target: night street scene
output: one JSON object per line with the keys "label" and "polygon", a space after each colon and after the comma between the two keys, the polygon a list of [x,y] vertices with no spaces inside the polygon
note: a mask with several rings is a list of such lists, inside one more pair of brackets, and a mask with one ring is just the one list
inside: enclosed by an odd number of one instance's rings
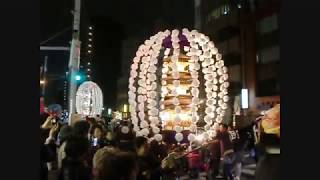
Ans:
{"label": "night street scene", "polygon": [[280,84],[279,75],[280,59],[279,36],[279,0],[141,0],[137,1],[123,0],[57,0],[40,2],[40,147],[40,180],[185,180],[189,179],[220,180],[280,180]]}

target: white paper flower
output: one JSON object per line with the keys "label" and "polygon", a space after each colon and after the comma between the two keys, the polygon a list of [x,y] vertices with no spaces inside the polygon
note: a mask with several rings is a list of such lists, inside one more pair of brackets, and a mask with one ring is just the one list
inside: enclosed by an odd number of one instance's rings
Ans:
{"label": "white paper flower", "polygon": [[197,115],[193,115],[192,118],[192,122],[196,123],[198,121],[199,117]]}
{"label": "white paper flower", "polygon": [[195,87],[199,87],[200,83],[200,81],[196,79],[193,79],[192,82],[192,86]]}
{"label": "white paper flower", "polygon": [[183,140],[183,134],[182,133],[178,133],[175,135],[175,139],[179,142]]}
{"label": "white paper flower", "polygon": [[192,92],[191,90],[192,95],[198,97],[199,93],[199,89],[197,88],[192,88]]}
{"label": "white paper flower", "polygon": [[216,54],[216,59],[219,60],[223,59],[222,58],[222,55],[219,53]]}
{"label": "white paper flower", "polygon": [[155,81],[156,79],[156,75],[155,74],[151,74],[150,77],[150,81]]}
{"label": "white paper flower", "polygon": [[208,124],[204,126],[205,131],[209,131],[211,129],[211,125]]}
{"label": "white paper flower", "polygon": [[160,131],[161,130],[157,127],[153,127],[152,129],[153,133],[158,134]]}
{"label": "white paper flower", "polygon": [[150,115],[155,116],[157,116],[159,112],[158,109],[154,108],[149,111],[151,112]]}
{"label": "white paper flower", "polygon": [[174,130],[178,133],[182,132],[183,128],[179,126],[176,126],[175,125]]}
{"label": "white paper flower", "polygon": [[229,98],[228,96],[224,96],[223,99],[224,102],[228,102]]}
{"label": "white paper flower", "polygon": [[197,126],[194,124],[192,124],[189,128],[189,129],[191,132],[195,132],[197,130]]}
{"label": "white paper flower", "polygon": [[141,128],[145,128],[149,126],[148,122],[143,120],[142,122],[141,120],[140,126]]}
{"label": "white paper flower", "polygon": [[129,129],[128,126],[124,126],[121,128],[121,132],[124,134],[128,134],[129,133]]}
{"label": "white paper flower", "polygon": [[196,105],[199,104],[199,100],[200,102],[199,98],[195,97],[192,98],[192,103]]}
{"label": "white paper flower", "polygon": [[225,103],[223,103],[222,108],[222,109],[226,110],[228,107],[229,106]]}
{"label": "white paper flower", "polygon": [[148,136],[149,134],[149,129],[147,128],[145,128],[140,131],[143,136]]}
{"label": "white paper flower", "polygon": [[191,133],[188,135],[188,140],[189,142],[193,142],[195,139],[195,135]]}
{"label": "white paper flower", "polygon": [[211,53],[213,54],[217,54],[218,53],[218,49],[214,47],[214,48],[211,49]]}
{"label": "white paper flower", "polygon": [[159,142],[162,141],[162,135],[160,134],[156,134],[154,137],[155,140]]}

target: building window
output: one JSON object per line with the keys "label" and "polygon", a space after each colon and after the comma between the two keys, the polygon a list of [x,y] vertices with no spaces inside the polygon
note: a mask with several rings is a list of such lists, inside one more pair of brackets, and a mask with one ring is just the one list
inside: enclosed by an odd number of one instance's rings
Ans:
{"label": "building window", "polygon": [[212,10],[211,13],[210,12],[207,18],[207,23],[208,23],[212,20],[218,19],[220,16],[229,14],[230,12],[230,6],[228,4],[224,4],[226,5],[223,5],[217,8]]}
{"label": "building window", "polygon": [[222,12],[220,13],[224,15],[229,14],[230,10],[230,6],[226,4],[227,5],[223,5],[221,8]]}
{"label": "building window", "polygon": [[273,15],[263,18],[258,24],[258,31],[260,35],[270,32],[274,31],[278,29],[278,25],[277,14],[273,14]]}
{"label": "building window", "polygon": [[260,50],[258,59],[258,63],[265,64],[267,64],[271,62],[279,61],[280,59],[280,51],[279,46],[275,46],[271,47]]}
{"label": "building window", "polygon": [[229,66],[228,69],[230,79],[228,80],[231,82],[241,83],[241,65],[232,65],[234,66]]}

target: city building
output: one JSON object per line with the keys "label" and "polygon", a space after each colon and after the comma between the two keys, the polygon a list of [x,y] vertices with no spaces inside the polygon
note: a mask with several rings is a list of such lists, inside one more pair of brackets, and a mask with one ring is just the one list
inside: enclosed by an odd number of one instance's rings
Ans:
{"label": "city building", "polygon": [[128,91],[129,77],[131,62],[134,57],[137,50],[141,42],[141,38],[135,37],[130,37],[122,41],[121,56],[121,75],[117,82],[117,101],[116,108],[117,110],[122,112],[124,107],[128,104]]}
{"label": "city building", "polygon": [[232,1],[219,0],[215,1],[205,0],[201,0],[201,10],[202,32],[208,35],[212,39],[216,46],[222,54],[229,71],[230,91],[230,97],[240,96],[241,89],[248,89],[249,107],[248,111],[258,111],[266,109],[275,104],[280,102],[279,66],[280,62],[279,37],[279,25],[278,21],[279,13],[279,0],[254,0],[248,1],[244,0]]}

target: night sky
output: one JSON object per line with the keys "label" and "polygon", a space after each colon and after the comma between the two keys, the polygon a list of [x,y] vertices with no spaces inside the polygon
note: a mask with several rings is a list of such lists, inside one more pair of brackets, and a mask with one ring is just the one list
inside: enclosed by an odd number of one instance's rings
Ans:
{"label": "night sky", "polygon": [[[168,28],[184,28],[182,27],[192,28],[194,20],[193,0],[159,0],[155,1],[149,0],[139,0],[135,1],[129,0],[110,0],[106,1],[96,0],[82,0],[81,27],[80,34],[84,32],[83,29],[86,29],[90,21],[94,26],[94,42],[93,65],[92,69],[93,73],[93,79],[101,88],[104,93],[104,104],[108,106],[114,106],[116,103],[116,94],[117,80],[120,76],[121,64],[121,41],[132,36],[144,38],[145,39],[158,31]],[[50,46],[70,46],[71,36],[72,16],[71,11],[73,8],[73,0],[52,0],[50,1],[41,1],[40,8],[40,39],[42,42],[58,32],[64,30],[58,37],[41,45]],[[40,51],[40,65],[42,65],[44,57],[48,55],[48,74],[55,77],[61,77],[54,81],[49,81],[47,92],[47,104],[54,103],[63,103],[63,87],[64,75],[67,70],[69,56],[68,52],[56,52]],[[86,37],[81,34],[81,38]]]}

